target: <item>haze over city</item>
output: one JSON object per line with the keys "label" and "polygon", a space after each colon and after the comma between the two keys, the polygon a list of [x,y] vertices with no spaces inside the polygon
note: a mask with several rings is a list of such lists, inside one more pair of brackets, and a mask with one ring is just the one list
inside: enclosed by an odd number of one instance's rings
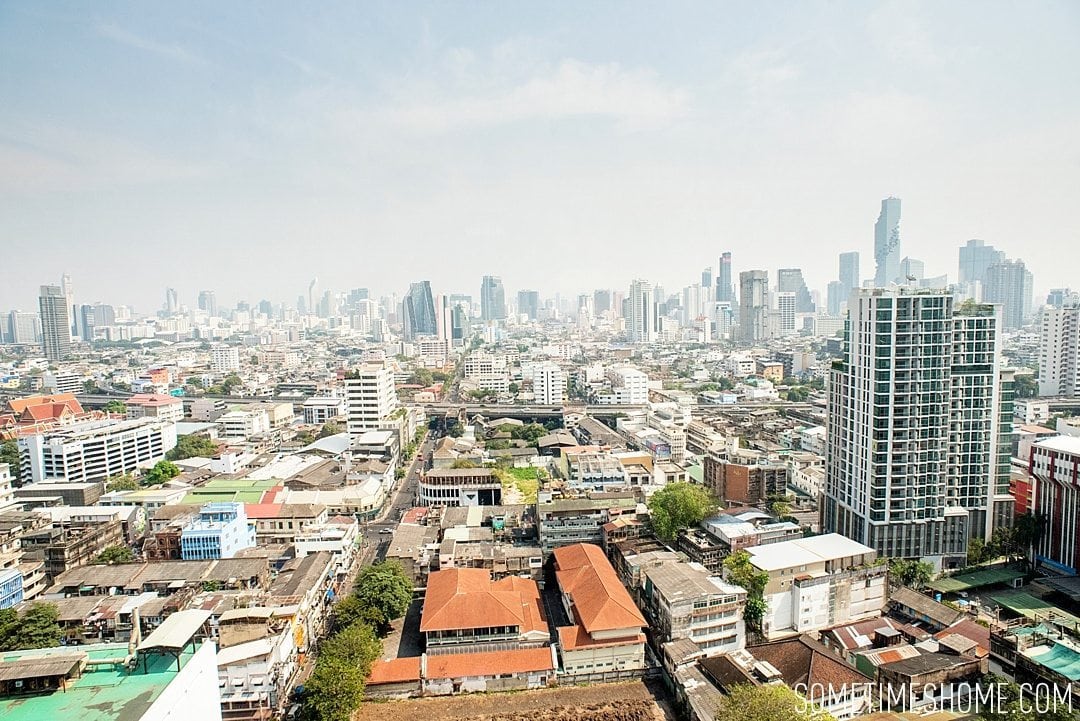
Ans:
{"label": "haze over city", "polygon": [[567,294],[599,287],[625,288],[635,276],[680,289],[727,249],[737,270],[799,266],[815,291],[835,278],[837,252],[860,251],[866,275],[880,198],[904,198],[903,253],[924,260],[927,274],[956,276],[956,247],[978,237],[1026,263],[1035,276],[1035,297],[1069,282],[1080,245],[1072,210],[1080,179],[1080,49],[1074,41],[1080,12],[1075,3],[730,4],[689,3],[661,8],[622,3],[522,6],[390,3],[295,5],[192,4],[170,8],[134,3],[3,4],[0,8],[0,282],[0,308],[34,309],[39,286],[70,272],[80,298],[157,310],[169,285],[192,307],[199,289],[214,288],[222,302],[293,301],[316,274],[323,288],[371,287],[374,294],[402,294],[421,276],[441,292],[475,293],[482,274],[502,275],[507,288]]}

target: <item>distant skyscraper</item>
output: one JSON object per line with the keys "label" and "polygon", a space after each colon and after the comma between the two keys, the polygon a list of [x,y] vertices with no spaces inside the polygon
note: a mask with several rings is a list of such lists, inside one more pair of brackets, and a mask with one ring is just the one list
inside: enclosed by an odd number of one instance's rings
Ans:
{"label": "distant skyscraper", "polygon": [[85,341],[92,341],[94,336],[94,329],[96,325],[102,324],[97,321],[95,311],[95,306],[83,304],[77,306],[78,311],[76,317],[76,322],[78,330],[77,336]]}
{"label": "distant skyscraper", "polygon": [[716,277],[716,300],[722,302],[731,302],[735,300],[732,282],[732,254],[729,252],[724,252],[720,257]]}
{"label": "distant skyscraper", "polygon": [[875,287],[883,287],[890,283],[900,281],[900,263],[901,257],[900,236],[901,202],[900,198],[890,197],[881,201],[881,210],[875,226],[875,260],[876,264]]}
{"label": "distant skyscraper", "polygon": [[78,335],[77,320],[77,315],[74,303],[73,284],[70,276],[66,272],[62,277],[62,290],[65,297],[69,321],[69,332],[73,339]]}
{"label": "distant skyscraper", "polygon": [[307,302],[304,296],[300,295],[297,299],[297,311],[300,316],[305,316],[308,312]]}
{"label": "distant skyscraper", "polygon": [[40,323],[38,314],[12,310],[8,315],[6,321],[5,342],[13,344],[34,344],[40,342]]}
{"label": "distant skyscraper", "polygon": [[740,288],[739,309],[740,340],[750,343],[765,340],[768,336],[768,317],[769,313],[768,292],[768,273],[763,270],[752,270],[739,273]]}
{"label": "distant skyscraper", "polygon": [[786,291],[781,291],[776,294],[778,321],[776,331],[779,336],[786,336],[793,335],[796,331],[797,293]]}
{"label": "distant skyscraper", "polygon": [[827,287],[827,313],[831,316],[839,316],[841,312],[842,304],[847,302],[851,292],[846,292],[845,286],[842,281],[836,280],[829,283]]}
{"label": "distant skyscraper", "polygon": [[1004,313],[1004,328],[1009,329],[1016,329],[1021,327],[1030,319],[1033,293],[1033,276],[1026,268],[1022,260],[1007,260],[987,268],[982,300],[989,303],[999,303],[1003,305]]}
{"label": "distant skyscraper", "polygon": [[778,272],[778,291],[795,293],[795,313],[809,313],[815,310],[813,301],[804,279],[801,269],[795,268],[781,268]]}
{"label": "distant skyscraper", "polygon": [[199,293],[198,300],[198,305],[199,309],[205,311],[209,317],[215,317],[218,315],[217,310],[216,296],[214,290],[204,290]]}
{"label": "distant skyscraper", "polygon": [[843,289],[842,293],[845,301],[852,290],[861,287],[860,262],[860,256],[858,252],[847,252],[839,254],[839,281],[842,285]]}
{"label": "distant skyscraper", "polygon": [[603,313],[613,309],[612,294],[610,290],[594,290],[594,313],[598,316]]}
{"label": "distant skyscraper", "polygon": [[429,280],[412,283],[408,292],[404,298],[402,304],[404,335],[407,340],[413,340],[420,336],[436,336],[438,331],[433,297]]}
{"label": "distant skyscraper", "polygon": [[1042,309],[1040,323],[1039,384],[1039,395],[1073,397],[1080,396],[1080,304],[1075,300],[1071,300],[1069,305],[1061,307],[1047,306]]}
{"label": "distant skyscraper", "polygon": [[949,568],[965,564],[969,538],[988,539],[994,528],[1010,524],[1015,502],[1008,492],[1011,448],[1012,372],[999,369],[1002,345],[1000,312],[991,305],[955,307],[952,295],[899,287],[893,290],[863,289],[851,305],[843,360],[833,364],[828,388],[826,477],[822,520],[824,533],[835,532],[874,548],[881,556],[909,558],[937,557]]}
{"label": "distant skyscraper", "polygon": [[481,285],[481,320],[500,320],[506,318],[505,294],[501,278],[494,276],[484,276]]}
{"label": "distant skyscraper", "polygon": [[165,309],[168,315],[174,315],[179,309],[178,296],[177,291],[173,288],[166,288],[166,294]]}
{"label": "distant skyscraper", "polygon": [[45,356],[50,360],[62,360],[71,357],[71,321],[69,317],[69,309],[68,300],[61,285],[44,285],[40,287],[39,308],[42,326],[42,343]]}
{"label": "distant skyscraper", "polygon": [[627,302],[626,326],[630,340],[635,342],[648,343],[654,342],[657,338],[658,315],[654,292],[651,284],[647,280],[635,279],[630,286]]}
{"label": "distant skyscraper", "polygon": [[990,266],[1004,262],[1006,257],[1004,252],[995,249],[992,245],[988,245],[982,240],[972,239],[959,248],[959,265],[958,282],[963,284],[973,282],[985,283],[986,273]]}
{"label": "distant skyscraper", "polygon": [[318,282],[318,278],[314,277],[309,283],[307,294],[307,308],[308,312],[314,314],[317,309],[315,298],[315,292]]}
{"label": "distant skyscraper", "polygon": [[906,257],[901,261],[900,272],[900,281],[905,284],[911,279],[921,281],[925,275],[925,265],[923,261],[908,257]]}
{"label": "distant skyscraper", "polygon": [[1080,301],[1080,296],[1069,288],[1056,288],[1050,290],[1047,296],[1046,304],[1053,307],[1060,308],[1066,305],[1073,305]]}
{"label": "distant skyscraper", "polygon": [[518,313],[527,316],[529,320],[538,320],[540,303],[538,290],[520,290],[517,295]]}
{"label": "distant skyscraper", "polygon": [[713,268],[710,266],[703,269],[701,276],[701,286],[705,288],[712,288],[713,284]]}

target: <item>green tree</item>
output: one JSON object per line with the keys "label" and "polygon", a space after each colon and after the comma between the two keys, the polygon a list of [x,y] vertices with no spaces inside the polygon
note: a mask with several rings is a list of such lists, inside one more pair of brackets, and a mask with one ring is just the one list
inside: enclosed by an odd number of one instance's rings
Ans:
{"label": "green tree", "polygon": [[126,404],[118,400],[110,400],[103,408],[104,411],[108,413],[122,414],[126,414],[127,410]]}
{"label": "green tree", "polygon": [[205,457],[214,455],[217,451],[218,445],[207,437],[191,434],[178,436],[177,445],[166,454],[166,460],[175,461],[195,457]]}
{"label": "green tree", "polygon": [[8,440],[0,442],[0,463],[7,463],[9,466],[9,471],[15,484],[19,483],[21,477],[20,470],[20,456],[18,446],[16,440]]}
{"label": "green tree", "polygon": [[123,491],[131,491],[138,490],[140,486],[139,482],[130,474],[123,474],[108,479],[106,483],[106,492]]}
{"label": "green tree", "polygon": [[453,461],[451,465],[451,469],[457,469],[478,468],[479,464],[470,459],[462,459],[460,458]]}
{"label": "green tree", "polygon": [[749,626],[760,633],[762,620],[767,610],[767,604],[764,600],[764,592],[768,583],[769,577],[767,572],[759,570],[752,565],[750,554],[744,550],[739,550],[726,557],[723,562],[724,574],[729,580],[747,590],[747,602],[744,608],[744,618]]}
{"label": "green tree", "polygon": [[364,608],[364,619],[381,630],[387,628],[392,621],[403,616],[412,600],[413,592],[413,583],[407,576],[399,562],[385,561],[362,569],[357,577],[354,592]]}
{"label": "green tree", "polygon": [[177,476],[181,473],[180,469],[176,464],[166,460],[162,460],[155,464],[155,466],[148,471],[144,478],[145,485],[156,485],[169,480]]}
{"label": "green tree", "polygon": [[994,674],[985,674],[978,684],[982,687],[992,687],[998,690],[993,704],[985,704],[977,709],[979,718],[985,721],[1076,721],[1076,715],[1066,707],[1056,708],[1054,704],[1046,704],[1049,708],[1036,709],[1036,704],[1030,690],[1022,699],[1020,688],[1017,683],[1005,677]]}
{"label": "green tree", "polygon": [[1034,553],[1034,548],[1044,535],[1047,523],[1046,517],[1038,514],[1026,513],[1015,517],[1013,523],[1013,541],[1016,547],[1024,553],[1026,563],[1030,563]]}
{"label": "green tree", "polygon": [[653,530],[659,538],[669,541],[673,540],[680,530],[698,524],[705,518],[715,512],[718,506],[716,499],[704,487],[684,482],[679,482],[667,485],[652,495],[648,502]]}
{"label": "green tree", "polygon": [[302,445],[306,445],[311,443],[315,441],[316,439],[315,435],[310,431],[306,430],[297,434],[294,440]]}
{"label": "green tree", "polygon": [[1013,386],[1016,398],[1032,398],[1038,396],[1038,383],[1033,374],[1023,373],[1014,375],[1014,382]]}
{"label": "green tree", "polygon": [[523,426],[515,427],[511,431],[511,438],[526,441],[529,445],[536,446],[539,439],[548,433],[548,429],[543,425],[536,423],[531,423]]}
{"label": "green tree", "polygon": [[357,596],[353,594],[350,594],[338,601],[333,610],[335,627],[338,632],[350,627],[354,624],[363,620],[365,615],[365,607]]}
{"label": "green tree", "polygon": [[984,539],[977,537],[973,537],[968,541],[967,560],[967,565],[972,566],[977,565],[985,561],[990,554],[990,550]]}
{"label": "green tree", "polygon": [[425,368],[420,368],[415,371],[409,376],[408,381],[409,384],[413,384],[420,385],[425,387],[429,386],[433,383],[434,379],[432,372]]}
{"label": "green tree", "polygon": [[7,651],[54,647],[59,645],[61,632],[58,622],[59,615],[57,606],[51,603],[33,602],[20,615],[14,608],[0,609],[0,651]]}
{"label": "green tree", "polygon": [[134,560],[134,556],[131,548],[121,545],[113,545],[105,548],[94,558],[93,564],[108,565],[123,563],[128,563]]}
{"label": "green tree", "polygon": [[450,437],[459,438],[464,435],[464,428],[460,422],[461,421],[454,420],[448,428],[447,433]]}
{"label": "green tree", "polygon": [[329,421],[323,425],[317,437],[321,439],[341,433],[342,429],[340,424],[334,421]]}
{"label": "green tree", "polygon": [[231,373],[226,376],[220,383],[220,387],[223,395],[231,395],[233,391],[241,386],[243,382],[237,374]]}
{"label": "green tree", "polygon": [[733,686],[726,697],[722,700],[716,717],[729,721],[835,721],[834,717],[809,702],[786,685],[772,685],[754,686],[746,684]]}
{"label": "green tree", "polygon": [[369,625],[356,619],[323,643],[314,671],[305,684],[306,696],[308,708],[315,721],[347,721],[362,701],[366,681],[372,665],[381,653],[381,644]]}
{"label": "green tree", "polygon": [[891,584],[905,586],[920,590],[934,578],[934,568],[932,564],[913,559],[893,558],[889,560],[889,575]]}
{"label": "green tree", "polygon": [[508,392],[512,395],[516,395],[520,390],[520,384],[516,382],[511,382],[508,386]]}
{"label": "green tree", "polygon": [[769,512],[778,519],[782,519],[790,515],[791,505],[786,495],[770,495],[766,500],[766,506]]}

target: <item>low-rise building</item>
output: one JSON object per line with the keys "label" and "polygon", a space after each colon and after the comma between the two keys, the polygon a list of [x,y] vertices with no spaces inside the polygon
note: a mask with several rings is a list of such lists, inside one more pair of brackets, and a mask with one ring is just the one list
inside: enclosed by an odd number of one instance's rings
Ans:
{"label": "low-rise building", "polygon": [[835,533],[748,548],[751,564],[758,570],[768,573],[769,579],[764,594],[768,607],[762,622],[762,629],[767,638],[810,632],[851,621],[879,616],[885,606],[887,586],[887,566],[875,563],[878,554],[871,548]]}
{"label": "low-rise building", "polygon": [[184,414],[183,402],[181,398],[176,397],[166,394],[136,394],[125,399],[126,417],[130,419],[145,418],[156,418],[164,421],[179,422],[183,420]]}
{"label": "low-rise building", "polygon": [[584,494],[577,496],[561,496],[549,491],[539,491],[537,499],[537,525],[540,544],[546,554],[558,547],[579,543],[601,543],[603,539],[603,526],[621,514],[635,512],[638,505],[637,494],[628,491]]}
{"label": "low-rise building", "polygon": [[238,551],[256,546],[256,534],[254,524],[249,524],[243,503],[206,503],[196,516],[184,526],[180,536],[181,558],[186,561],[195,560],[232,558]]}
{"label": "low-rise building", "polygon": [[419,630],[424,634],[428,654],[482,652],[546,646],[550,640],[546,618],[543,612],[538,586],[535,581],[512,576],[493,582],[489,571],[479,569],[455,568],[431,573],[428,578]]}
{"label": "low-rise building", "polygon": [[581,543],[558,548],[553,552],[556,578],[565,610],[574,625],[558,628],[561,673],[581,677],[609,678],[643,669],[645,665],[645,619],[619,580],[614,570],[599,546]]}
{"label": "low-rise building", "polygon": [[494,470],[487,468],[462,468],[460,469],[433,469],[422,475],[419,482],[419,503],[423,506],[449,506],[502,505],[502,485]]}
{"label": "low-rise building", "polygon": [[746,639],[743,615],[746,599],[746,590],[709,573],[703,566],[695,563],[667,562],[645,567],[642,572],[646,580],[644,610],[652,620],[652,627],[661,643],[687,638],[709,653],[724,653],[743,648]]}

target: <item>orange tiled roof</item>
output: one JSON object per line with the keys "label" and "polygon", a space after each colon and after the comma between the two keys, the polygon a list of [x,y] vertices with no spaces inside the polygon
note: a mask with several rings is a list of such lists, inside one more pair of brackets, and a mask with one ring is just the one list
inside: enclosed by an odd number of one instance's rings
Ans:
{"label": "orange tiled roof", "polygon": [[9,409],[16,414],[20,414],[28,407],[39,405],[61,404],[69,406],[75,413],[80,414],[84,411],[73,393],[61,393],[63,394],[30,396],[24,398],[8,400],[8,405]]}
{"label": "orange tiled roof", "polygon": [[540,607],[538,589],[534,581],[509,577],[493,583],[489,570],[463,568],[438,571],[429,575],[420,625],[422,632],[479,628],[495,626],[518,626],[521,632],[546,630],[546,622]]}
{"label": "orange tiled roof", "polygon": [[147,406],[155,406],[181,404],[183,403],[182,399],[166,394],[143,393],[134,395],[124,400],[126,405]]}
{"label": "orange tiled roof", "polygon": [[437,655],[427,657],[426,677],[430,679],[452,679],[466,677],[489,676],[553,670],[551,647],[534,648],[491,652]]}
{"label": "orange tiled roof", "polygon": [[373,663],[367,683],[370,685],[416,681],[420,680],[421,670],[421,657],[405,657],[386,661],[379,659]]}
{"label": "orange tiled roof", "polygon": [[270,503],[245,504],[245,513],[248,519],[262,519],[275,518],[279,516],[282,504]]}
{"label": "orange tiled roof", "polygon": [[560,589],[571,597],[577,619],[590,634],[599,631],[641,627],[646,625],[645,620],[625,589],[601,549],[593,544],[576,544],[555,549],[556,575]]}
{"label": "orange tiled roof", "polygon": [[632,636],[598,641],[593,639],[581,625],[558,627],[559,644],[565,650],[572,650],[584,648],[595,648],[631,644],[643,644],[647,638],[642,632]]}

